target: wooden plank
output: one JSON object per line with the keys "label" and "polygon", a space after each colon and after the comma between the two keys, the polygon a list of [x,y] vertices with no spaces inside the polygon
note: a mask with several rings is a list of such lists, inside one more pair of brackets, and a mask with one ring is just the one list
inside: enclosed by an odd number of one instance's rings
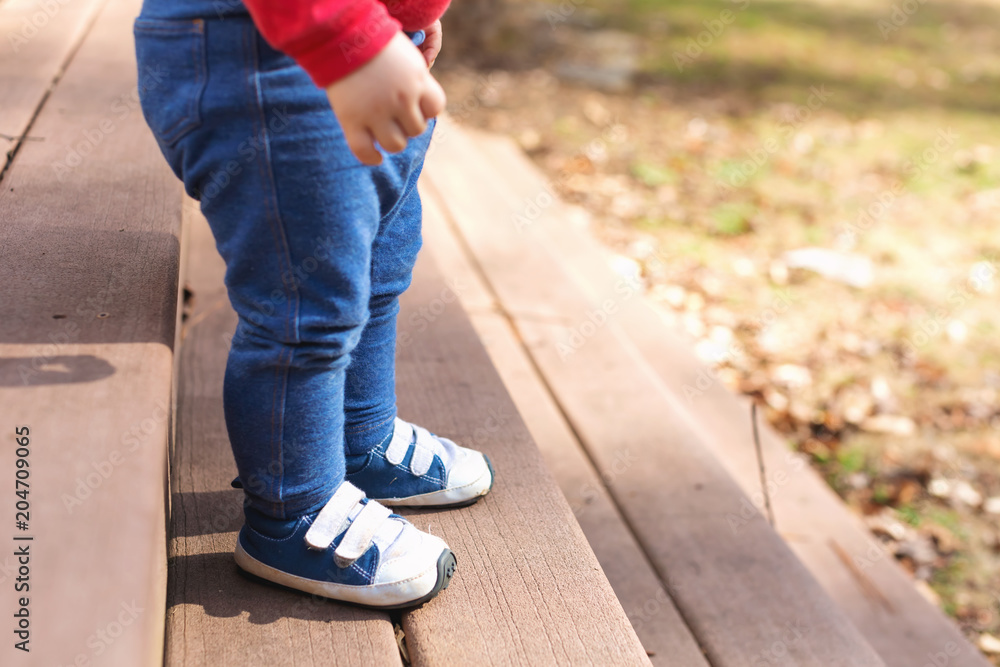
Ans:
{"label": "wooden plank", "polygon": [[[805,565],[889,665],[903,667],[922,663],[952,645],[948,664],[984,667],[989,663],[965,640],[957,626],[918,592],[909,576],[881,550],[876,540],[820,477],[789,451],[779,435],[765,425],[761,433],[766,475],[771,487],[770,497],[779,530]],[[694,429],[744,491],[760,503],[760,479],[750,431],[749,402],[732,394],[699,362],[688,339],[668,327],[643,297],[623,300],[613,319],[661,380],[675,412]],[[523,232],[535,242],[548,247],[594,305],[612,296],[620,277],[610,269],[607,252],[593,238],[568,224],[565,208],[555,201]],[[511,140],[476,133],[475,140],[524,200],[542,193],[543,177]]]}
{"label": "wooden plank", "polygon": [[[447,223],[434,194],[426,190],[422,196],[424,204],[424,236],[428,247],[444,275],[453,276],[460,289],[458,293],[460,301],[552,473],[563,492],[653,665],[707,666],[707,661],[676,609],[666,586],[661,582],[612,501],[602,480],[587,457],[521,345],[513,328],[496,307],[495,300]],[[618,465],[631,463],[624,456]]]}
{"label": "wooden plank", "polygon": [[[0,279],[5,294],[0,302],[0,466],[8,472],[0,481],[0,519],[14,532],[14,426],[30,427],[30,528],[22,534],[32,535],[30,568],[31,652],[16,651],[8,640],[0,651],[0,662],[6,665],[92,664],[133,666],[161,660],[165,579],[165,460],[169,426],[172,355],[176,302],[180,192],[137,111],[115,121],[115,131],[92,149],[83,167],[69,171],[61,182],[54,180],[52,167],[86,131],[108,119],[111,105],[135,89],[131,25],[140,3],[130,0],[107,6],[35,123],[35,133],[46,140],[26,143],[0,187]],[[4,570],[4,608],[12,614],[13,572]],[[14,554],[8,531],[3,554]]]}
{"label": "wooden plank", "polygon": [[[452,128],[433,156],[428,168],[432,183],[443,199],[557,399],[602,474],[609,475],[609,488],[663,580],[669,581],[675,601],[713,665],[751,665],[766,659],[773,664],[880,665],[881,660],[759,514],[734,529],[728,521],[748,500],[687,424],[671,412],[657,380],[609,317],[592,326],[581,327],[592,307],[545,248],[528,243],[511,221],[526,205],[467,138]],[[626,451],[636,453],[638,464],[615,471],[614,462]],[[562,355],[573,331],[583,334],[585,341]]]}
{"label": "wooden plank", "polygon": [[403,298],[397,369],[400,415],[489,454],[498,475],[492,493],[472,507],[451,511],[406,512],[416,525],[444,537],[458,557],[458,573],[446,592],[422,608],[402,614],[411,662],[415,665],[614,664],[650,664],[597,560],[540,455],[452,291],[425,253],[418,262],[413,285]]}
{"label": "wooden plank", "polygon": [[237,472],[228,441],[222,407],[222,386],[229,339],[237,321],[223,286],[224,264],[216,251],[207,223],[191,204],[186,284],[193,295],[193,308],[185,324],[179,356],[177,440],[170,459],[172,506],[170,530],[166,660],[168,666],[251,664],[272,665],[402,665],[389,615],[338,604],[324,599],[253,582],[239,574],[232,558],[236,535],[243,522],[242,492],[229,487]]}
{"label": "wooden plank", "polygon": [[0,174],[5,167],[9,156],[17,147],[51,87],[66,66],[85,35],[104,0],[8,0],[0,5],[0,32],[5,38],[0,46],[0,107],[0,143],[4,154],[0,159]]}

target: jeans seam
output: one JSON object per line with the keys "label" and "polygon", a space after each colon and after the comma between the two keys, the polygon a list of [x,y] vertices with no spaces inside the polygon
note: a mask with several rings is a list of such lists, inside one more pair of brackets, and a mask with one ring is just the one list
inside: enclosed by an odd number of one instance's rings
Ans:
{"label": "jeans seam", "polygon": [[[255,105],[259,108],[259,99],[257,95],[256,78],[257,63],[254,34],[254,29],[243,29],[242,39],[244,44],[244,81],[254,83],[253,90],[248,91],[247,101],[248,115],[252,120],[256,132],[257,116]],[[273,378],[272,403],[270,421],[270,461],[276,460],[276,447],[280,450],[280,435],[277,439],[275,433],[276,409],[277,405],[278,375],[283,358],[284,348],[281,349]],[[268,488],[270,509],[273,515],[283,517],[283,501],[280,494],[280,487],[276,490],[274,476],[268,474],[269,481]],[[258,169],[263,180],[264,175],[263,170],[258,161]],[[286,339],[287,337],[287,316],[286,318]],[[275,234],[271,224],[272,236]],[[279,499],[275,501],[276,491]],[[270,207],[265,206],[265,211]],[[251,328],[254,323],[250,322]]]}
{"label": "jeans seam", "polygon": [[297,292],[289,287],[284,278],[285,272],[292,273],[290,250],[279,208],[276,184],[271,158],[270,139],[264,114],[264,103],[259,73],[260,67],[257,43],[258,33],[255,28],[249,28],[247,32],[249,36],[249,52],[251,56],[251,66],[248,73],[253,83],[253,102],[251,107],[255,128],[263,138],[264,148],[263,159],[257,160],[262,179],[268,187],[264,194],[266,214],[274,237],[275,249],[279,262],[279,278],[286,295],[285,340],[294,343],[299,342],[298,319],[300,306]]}
{"label": "jeans seam", "polygon": [[[272,499],[279,498],[271,501],[273,511],[276,515],[283,516],[284,500],[281,482],[283,478],[283,471],[280,466],[282,457],[283,413],[284,405],[282,380],[281,376],[284,365],[284,354],[286,348],[282,347],[279,352],[278,362],[275,366],[272,396],[270,449],[271,453],[271,461],[279,461],[279,475],[269,474],[270,480],[270,494]],[[279,402],[279,389],[282,393],[282,397]]]}
{"label": "jeans seam", "polygon": [[[243,38],[247,40],[249,60],[247,70],[248,80],[252,82],[252,97],[251,110],[256,132],[262,136],[265,150],[258,164],[262,179],[267,185],[264,193],[265,213],[272,231],[274,246],[278,261],[279,273],[278,277],[284,288],[287,300],[284,335],[284,339],[294,344],[299,341],[298,323],[299,305],[298,294],[291,289],[284,279],[284,267],[291,273],[291,260],[288,242],[280,212],[275,178],[271,161],[270,140],[267,128],[263,96],[260,81],[260,64],[256,29],[250,27]],[[278,473],[272,477],[271,488],[272,504],[274,513],[283,517],[285,513],[284,489],[283,442],[284,414],[288,375],[294,356],[294,348],[282,347],[275,372],[272,416],[271,461],[278,461],[279,466]],[[289,352],[288,362],[283,359],[286,348]]]}
{"label": "jeans seam", "polygon": [[283,434],[284,430],[284,412],[287,395],[288,379],[289,372],[294,358],[295,348],[289,347],[289,353],[288,362],[282,365],[281,363],[283,355],[279,355],[279,369],[281,373],[280,390],[280,401],[278,439],[278,469],[277,482],[280,495],[280,504],[282,512],[284,511],[284,490],[283,486],[285,469],[284,460]]}

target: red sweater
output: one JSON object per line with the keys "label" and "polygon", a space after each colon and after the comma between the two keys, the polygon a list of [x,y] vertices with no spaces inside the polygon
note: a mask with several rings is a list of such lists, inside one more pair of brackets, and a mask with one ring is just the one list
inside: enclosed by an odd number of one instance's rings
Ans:
{"label": "red sweater", "polygon": [[243,0],[259,30],[270,44],[295,59],[309,74],[318,86],[325,87],[356,70],[373,58],[399,30],[414,32],[428,27],[443,14],[451,0],[320,0]]}

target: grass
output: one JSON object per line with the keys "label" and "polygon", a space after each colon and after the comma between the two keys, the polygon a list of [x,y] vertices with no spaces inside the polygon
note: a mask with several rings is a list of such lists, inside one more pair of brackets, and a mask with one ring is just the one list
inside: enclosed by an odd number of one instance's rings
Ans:
{"label": "grass", "polygon": [[[715,0],[689,1],[631,0],[625,3],[597,0],[590,4],[610,25],[649,37],[642,68],[646,81],[665,81],[701,89],[722,85],[747,93],[759,101],[806,102],[811,88],[828,87],[831,107],[845,113],[937,108],[992,114],[1000,110],[1000,68],[991,52],[997,45],[996,27],[1000,13],[994,4],[970,2],[926,3],[900,28],[884,35],[878,23],[891,15],[892,2],[757,1],[744,3]],[[729,10],[734,18],[716,37],[710,28]],[[700,39],[708,46],[692,48]],[[695,57],[677,58],[695,52]]]}
{"label": "grass", "polygon": [[904,521],[911,526],[916,528],[920,526],[923,520],[921,513],[918,509],[910,505],[903,505],[895,509],[897,512]]}
{"label": "grass", "polygon": [[927,512],[927,518],[931,521],[945,528],[957,537],[964,540],[968,538],[968,532],[960,515],[953,511],[935,507]]}

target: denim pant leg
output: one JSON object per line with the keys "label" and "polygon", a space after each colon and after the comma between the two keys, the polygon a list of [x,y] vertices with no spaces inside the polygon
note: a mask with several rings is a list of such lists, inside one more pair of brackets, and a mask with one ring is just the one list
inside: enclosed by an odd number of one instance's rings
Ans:
{"label": "denim pant leg", "polygon": [[[351,155],[324,94],[292,60],[270,48],[247,18],[228,17],[224,20],[179,19],[146,10],[149,6],[168,7],[165,3],[148,2],[135,28],[140,71],[155,71],[155,78],[141,90],[144,113],[165,155],[191,195],[199,198],[227,267],[225,284],[240,321],[232,341],[224,385],[225,417],[232,447],[250,505],[279,519],[319,509],[344,478],[345,379],[353,351],[363,338],[372,290],[372,249],[388,211],[397,208],[391,194],[402,197],[415,165],[417,172],[427,141],[418,142],[377,168],[364,167]],[[392,377],[365,372],[363,384],[378,397],[392,394]],[[386,327],[374,327],[364,349],[385,350]],[[415,255],[420,236],[402,235],[410,244],[393,250],[401,257]]]}
{"label": "denim pant leg", "polygon": [[347,371],[345,395],[345,447],[347,455],[360,455],[368,452],[392,434],[396,408],[395,375],[396,320],[399,309],[398,298],[409,286],[414,265],[421,243],[422,208],[417,183],[433,127],[433,120],[431,129],[421,137],[413,139],[404,153],[386,157],[395,167],[390,170],[379,170],[376,182],[383,213],[372,249],[371,284],[368,319]]}

